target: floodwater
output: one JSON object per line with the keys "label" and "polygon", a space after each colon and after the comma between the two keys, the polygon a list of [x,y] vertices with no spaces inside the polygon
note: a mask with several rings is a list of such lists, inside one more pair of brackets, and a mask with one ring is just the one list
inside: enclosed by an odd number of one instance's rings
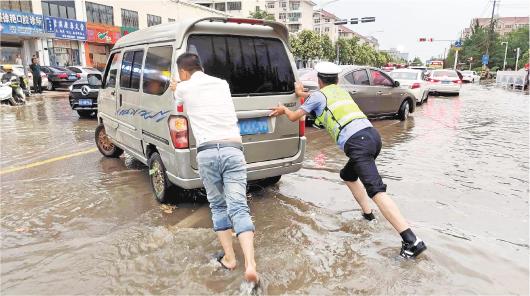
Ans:
{"label": "floodwater", "polygon": [[[264,294],[528,294],[529,258],[529,183],[529,110],[528,95],[477,85],[465,85],[459,97],[431,97],[406,123],[389,119],[372,121],[383,137],[383,148],[377,163],[390,192],[416,232],[428,244],[428,250],[417,259],[407,261],[399,258],[400,238],[378,212],[378,223],[367,223],[360,218],[360,211],[337,174],[347,160],[321,130],[307,129],[308,151],[303,169],[282,179],[277,185],[249,193],[249,202],[256,225],[256,255]],[[131,158],[106,159],[93,149],[95,120],[81,119],[69,108],[66,93],[53,93],[32,99],[27,107],[0,107],[1,133],[1,167],[4,172],[14,168],[24,168],[0,175],[1,179],[1,294],[242,294],[242,257],[238,247],[239,268],[234,272],[221,271],[211,258],[220,248],[211,227],[208,205],[201,198],[163,207],[155,201],[150,190],[146,168]]]}

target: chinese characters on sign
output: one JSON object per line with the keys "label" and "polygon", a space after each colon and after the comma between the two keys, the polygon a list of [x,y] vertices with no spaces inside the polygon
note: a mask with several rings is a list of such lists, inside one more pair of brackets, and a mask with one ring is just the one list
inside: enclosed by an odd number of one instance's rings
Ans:
{"label": "chinese characters on sign", "polygon": [[36,35],[40,35],[44,33],[43,26],[43,16],[24,12],[4,10],[0,10],[0,32],[3,34],[22,35],[29,36]]}
{"label": "chinese characters on sign", "polygon": [[56,38],[67,39],[79,40],[83,41],[87,39],[86,23],[81,21],[51,17],[45,17],[45,31],[48,33],[54,33]]}

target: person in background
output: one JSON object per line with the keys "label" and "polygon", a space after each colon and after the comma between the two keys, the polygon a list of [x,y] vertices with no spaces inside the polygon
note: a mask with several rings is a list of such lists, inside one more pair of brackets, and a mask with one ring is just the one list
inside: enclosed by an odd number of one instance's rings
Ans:
{"label": "person in background", "polygon": [[16,66],[17,65],[22,65],[22,60],[19,53],[18,55],[17,53],[15,61]]}
{"label": "person in background", "polygon": [[255,227],[251,218],[246,196],[247,176],[246,164],[237,117],[229,86],[226,81],[203,73],[198,55],[191,53],[184,53],[177,58],[178,71],[181,82],[177,83],[173,78],[170,86],[178,103],[182,104],[188,116],[197,144],[197,161],[199,168],[199,174],[207,193],[207,197],[210,204],[214,229],[224,251],[217,259],[221,266],[229,270],[235,269],[237,263],[232,243],[232,235],[234,231],[238,239],[245,258],[245,270],[244,277],[246,281],[256,284],[259,282],[254,255],[254,235]]}
{"label": "person in background", "polygon": [[403,241],[400,255],[405,258],[414,258],[426,249],[424,242],[415,235],[402,215],[398,207],[386,192],[386,187],[376,167],[375,160],[381,150],[382,144],[380,135],[354,101],[346,90],[337,85],[338,81],[338,75],[341,71],[340,67],[333,63],[327,62],[321,62],[314,67],[317,72],[320,90],[310,94],[305,92],[301,83],[295,83],[295,89],[296,95],[307,99],[300,109],[292,111],[281,104],[272,111],[271,116],[286,115],[290,121],[296,121],[312,112],[317,116],[315,123],[323,125],[334,140],[345,153],[349,160],[345,166],[340,172],[340,176],[345,182],[362,209],[364,218],[369,221],[375,218],[368,200],[373,199],[383,215],[392,225],[400,235]]}
{"label": "person in background", "polygon": [[41,71],[41,67],[39,63],[39,59],[35,57],[33,58],[32,59],[32,64],[30,65],[30,69],[32,73],[34,89],[35,93],[42,93],[42,84]]}

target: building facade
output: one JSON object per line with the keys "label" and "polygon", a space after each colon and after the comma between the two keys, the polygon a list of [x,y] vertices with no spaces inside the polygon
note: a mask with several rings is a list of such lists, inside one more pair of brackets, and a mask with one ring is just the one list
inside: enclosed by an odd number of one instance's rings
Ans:
{"label": "building facade", "polygon": [[264,11],[274,16],[275,20],[285,24],[291,33],[295,33],[305,29],[309,30],[313,30],[313,7],[317,4],[308,0],[245,0],[237,1],[215,0],[191,0],[196,4],[204,6],[211,9],[215,9],[229,14],[235,17],[247,18],[252,13],[259,10]]}
{"label": "building facade", "polygon": [[409,59],[409,53],[400,52],[400,51],[395,48],[391,48],[387,50],[381,50],[381,52],[385,52],[389,54],[391,56],[396,59],[401,59],[405,61],[408,61]]}
{"label": "building facade", "polygon": [[229,14],[184,1],[158,0],[150,0],[147,6],[145,1],[127,0],[87,0],[83,1],[65,0],[0,0],[0,31],[2,35],[0,39],[1,44],[0,59],[2,64],[12,64],[20,62],[24,65],[30,65],[32,57],[39,57],[42,65],[62,66],[79,65],[95,67],[101,69],[105,66],[109,53],[112,47],[120,37],[134,31],[153,25],[186,19],[213,16],[225,16]]}
{"label": "building facade", "polygon": [[[333,24],[337,21],[340,20],[337,16],[325,10],[315,10],[313,13],[314,31],[320,34],[325,34],[330,38],[332,42],[336,42],[340,36],[339,28],[340,26]],[[342,32],[343,36],[350,34],[349,32]],[[343,27],[347,29],[346,27],[342,26]]]}
{"label": "building facade", "polygon": [[[524,17],[494,17],[494,31],[502,36],[507,34],[519,28],[525,27],[529,27],[529,17],[528,16]],[[464,29],[462,33],[462,37],[466,38],[470,36],[472,32],[472,28],[477,24],[483,28],[489,28],[491,20],[490,18],[476,18],[471,21],[470,27]]]}

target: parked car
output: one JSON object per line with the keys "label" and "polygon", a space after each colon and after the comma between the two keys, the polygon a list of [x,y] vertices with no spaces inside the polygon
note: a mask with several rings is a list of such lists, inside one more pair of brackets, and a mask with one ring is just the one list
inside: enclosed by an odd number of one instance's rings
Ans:
{"label": "parked car", "polygon": [[481,77],[475,71],[465,70],[466,71],[461,71],[461,73],[463,76],[462,81],[464,82],[468,82],[472,83],[479,82]]}
{"label": "parked car", "polygon": [[77,77],[81,79],[86,79],[88,74],[99,74],[101,78],[102,75],[100,71],[96,69],[91,67],[75,66],[70,66],[66,69],[73,71],[71,72],[75,72]]}
{"label": "parked car", "polygon": [[100,74],[89,74],[84,78],[82,78],[76,81],[69,87],[70,91],[69,97],[69,101],[71,108],[77,112],[79,116],[83,118],[92,116],[93,114],[97,113],[98,102],[97,101],[98,96],[101,85],[102,78]]}
{"label": "parked car", "polygon": [[396,69],[389,74],[394,80],[399,81],[401,87],[410,89],[410,90],[414,95],[416,99],[418,104],[422,104],[423,102],[427,101],[429,92],[429,84],[426,80],[423,70],[405,69]]}
{"label": "parked car", "polygon": [[[48,79],[46,74],[45,74],[42,70],[40,74],[41,78],[41,86],[43,89],[47,89],[48,85]],[[30,66],[26,67],[26,70],[28,74],[28,78],[30,87],[34,90],[33,75],[29,67]]]}
{"label": "parked car", "polygon": [[[100,152],[106,157],[119,157],[124,151],[148,166],[152,189],[157,200],[161,202],[166,201],[174,185],[186,189],[203,188],[196,161],[197,144],[185,113],[186,106],[178,105],[169,87],[170,77],[177,77],[176,58],[184,52],[196,52],[200,58],[205,73],[226,80],[230,87],[242,137],[249,181],[264,180],[269,184],[278,182],[282,175],[298,171],[302,166],[306,143],[304,122],[291,122],[285,117],[269,118],[270,110],[280,103],[293,108],[300,107],[300,101],[294,93],[295,73],[295,61],[288,49],[289,34],[285,25],[273,21],[219,17],[209,17],[157,25],[131,33],[119,39],[111,51],[98,98],[98,124],[95,134],[96,144]],[[215,54],[222,48],[223,54]]]}
{"label": "parked car", "polygon": [[444,70],[440,69],[436,70],[432,70],[428,79],[430,92],[433,93],[442,93],[459,94],[462,85],[462,81],[458,74],[455,70],[443,69]]}
{"label": "parked car", "polygon": [[[13,70],[13,73],[19,77],[20,79],[20,86],[26,96],[30,96],[31,94],[31,90],[30,88],[32,84],[32,79],[29,79],[24,70],[24,67],[21,65],[11,65]],[[3,66],[5,65],[0,65],[0,70],[1,68],[4,73]]]}
{"label": "parked car", "polygon": [[46,74],[48,79],[47,90],[54,90],[57,88],[67,88],[71,85],[78,80],[76,73],[63,67],[51,66],[41,66],[41,70]]}
{"label": "parked car", "polygon": [[[410,89],[401,88],[399,82],[395,81],[380,69],[364,66],[345,66],[339,76],[339,85],[345,88],[350,94],[361,110],[369,117],[394,116],[402,120],[408,119],[409,113],[415,112],[416,98]],[[317,74],[314,70],[312,73],[313,77],[310,79],[310,72],[300,78],[305,88],[310,89],[317,79]],[[314,115],[310,118],[311,121]]]}

